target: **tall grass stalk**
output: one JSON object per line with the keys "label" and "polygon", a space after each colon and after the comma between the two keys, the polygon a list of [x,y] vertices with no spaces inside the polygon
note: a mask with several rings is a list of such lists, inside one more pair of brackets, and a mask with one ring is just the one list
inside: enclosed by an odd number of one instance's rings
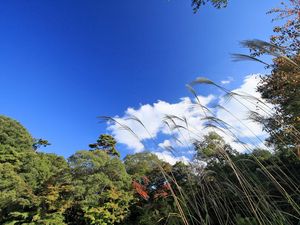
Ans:
{"label": "tall grass stalk", "polygon": [[[232,92],[208,79],[204,78],[198,78],[187,86],[189,90],[196,99],[191,105],[191,109],[199,109],[199,114],[204,115],[201,119],[205,127],[222,135],[226,135],[240,144],[251,157],[242,157],[238,159],[233,155],[222,148],[217,149],[219,160],[215,162],[227,171],[218,171],[223,174],[221,176],[209,168],[204,168],[196,173],[190,172],[185,186],[189,189],[189,193],[179,183],[173,175],[168,173],[159,165],[160,171],[166,181],[172,184],[170,189],[177,211],[169,214],[164,223],[168,225],[171,217],[181,218],[178,224],[191,225],[197,224],[210,225],[218,224],[223,225],[240,225],[244,224],[253,225],[291,225],[300,220],[300,185],[297,173],[278,157],[274,153],[272,157],[276,159],[271,161],[266,165],[264,160],[251,153],[253,149],[262,146],[272,153],[273,149],[266,145],[263,139],[257,135],[255,130],[250,127],[233,112],[224,105],[216,105],[215,108],[210,108],[202,104],[194,87],[199,84],[212,85],[224,92],[225,103],[233,99],[248,111],[250,119],[254,119],[264,125],[263,120],[265,116],[269,117],[273,115],[272,107],[254,96]],[[172,131],[182,137],[174,136],[175,142],[186,146],[190,151],[192,142],[201,141],[207,130],[200,130],[188,123],[189,118],[184,118],[174,115],[165,115],[163,123]],[[247,140],[248,143],[252,143],[252,147],[240,140],[237,129],[220,118],[214,113],[215,109],[223,110],[248,131],[252,134],[255,140]],[[259,48],[273,56],[282,57],[295,66],[300,67],[294,61],[283,55],[281,50],[264,42],[255,40],[242,43],[243,45]],[[128,131],[138,138],[137,134],[129,127],[110,117],[101,117],[106,121],[117,124],[120,128]],[[134,120],[144,128],[153,142],[158,147],[158,143],[139,118],[133,117],[128,119]],[[294,138],[300,139],[300,133],[294,126],[290,135]],[[252,57],[248,58],[244,55],[234,55],[240,59],[251,59],[269,65]],[[263,115],[256,112],[252,112],[248,105],[255,105]],[[177,147],[169,147],[168,151],[175,152]],[[187,131],[187,137],[181,130]],[[192,162],[189,167],[194,168]],[[295,160],[299,160],[295,155]],[[271,130],[266,130],[271,133]]]}

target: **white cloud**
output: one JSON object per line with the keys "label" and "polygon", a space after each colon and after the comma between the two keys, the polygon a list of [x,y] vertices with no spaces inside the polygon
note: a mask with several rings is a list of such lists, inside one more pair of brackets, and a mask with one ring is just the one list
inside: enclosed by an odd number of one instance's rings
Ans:
{"label": "white cloud", "polygon": [[222,80],[221,83],[222,84],[224,85],[229,84],[234,80],[230,75],[226,80]]}
{"label": "white cloud", "polygon": [[[256,90],[256,88],[260,79],[258,74],[254,74],[245,77],[243,84],[238,88],[232,91],[237,94],[244,95],[242,96],[236,96],[231,97],[229,101],[224,97],[220,98],[219,104],[223,106],[225,109],[220,108],[216,113],[217,117],[227,123],[232,127],[232,131],[236,134],[237,137],[247,139],[247,144],[253,147],[258,140],[257,137],[262,138],[267,135],[262,129],[262,125],[254,122],[249,119],[249,112],[252,111],[264,116],[266,115],[266,111],[270,111],[271,106],[263,101],[260,94]],[[246,148],[239,143],[234,143],[233,146],[239,150]]]}
{"label": "white cloud", "polygon": [[[189,124],[197,125],[202,126],[200,125],[204,122],[198,119],[203,115],[202,111],[197,108],[193,106],[192,100],[188,97],[185,97],[180,99],[179,103],[170,103],[160,100],[152,105],[149,104],[143,105],[138,109],[128,108],[123,116],[113,118],[120,124],[110,124],[108,128],[112,133],[119,143],[125,144],[128,148],[132,149],[136,152],[143,151],[145,146],[141,143],[145,140],[149,140],[156,137],[160,132],[167,135],[174,134],[178,134],[179,131],[171,131],[167,125],[164,122],[166,115],[175,115],[181,118],[186,118]],[[206,97],[200,96],[199,97],[201,104],[206,105],[214,99],[214,95],[210,95]],[[134,135],[124,128],[124,126],[129,128],[133,131]],[[184,125],[184,121],[176,121],[180,125]],[[180,137],[179,141],[184,142],[188,142]],[[123,127],[119,125],[122,123]],[[138,118],[138,122],[135,118]],[[172,126],[175,124],[169,124]]]}
{"label": "white cloud", "polygon": [[163,142],[158,144],[158,146],[164,149],[171,147],[172,145],[170,140],[164,140]]}
{"label": "white cloud", "polygon": [[232,81],[228,80],[222,80],[221,83],[224,84],[228,84]]}
{"label": "white cloud", "polygon": [[[170,103],[160,100],[153,104],[145,104],[136,109],[132,108],[128,108],[122,117],[114,117],[117,122],[130,129],[135,135],[129,132],[118,124],[109,124],[108,128],[112,133],[118,142],[126,145],[127,147],[135,152],[140,152],[146,149],[156,149],[155,154],[160,158],[164,157],[166,161],[174,163],[177,160],[185,161],[189,159],[184,156],[173,156],[168,150],[171,146],[175,148],[187,147],[185,154],[193,150],[191,144],[195,139],[199,140],[207,133],[212,129],[204,129],[205,120],[203,118],[205,113],[199,105],[195,104],[195,100],[188,97],[183,97],[176,103]],[[249,115],[249,110],[264,114],[263,108],[270,107],[260,103],[259,104],[260,94],[256,92],[256,88],[259,81],[258,75],[248,75],[244,80],[242,85],[232,92],[245,95],[245,92],[258,99],[241,97],[234,96],[229,100],[222,96],[218,97],[213,95],[205,96],[198,96],[202,105],[208,107],[213,100],[225,108],[210,108],[218,118],[229,124],[234,135],[226,135],[220,133],[224,138],[228,142],[239,151],[244,151],[248,148],[253,148],[257,142],[257,137],[263,137],[267,135],[262,130],[261,125],[247,119]],[[146,143],[153,139],[159,139],[161,134],[164,135],[164,140],[155,147],[148,148]],[[235,136],[246,142],[245,146],[234,142]],[[173,119],[166,120],[166,115],[174,115]],[[156,152],[159,148],[162,152]]]}
{"label": "white cloud", "polygon": [[154,152],[154,154],[156,154],[158,158],[171,164],[172,165],[173,165],[177,162],[182,162],[186,164],[188,164],[190,160],[187,157],[183,156],[178,157],[173,155],[171,154],[173,153],[166,151],[162,151],[164,152]]}

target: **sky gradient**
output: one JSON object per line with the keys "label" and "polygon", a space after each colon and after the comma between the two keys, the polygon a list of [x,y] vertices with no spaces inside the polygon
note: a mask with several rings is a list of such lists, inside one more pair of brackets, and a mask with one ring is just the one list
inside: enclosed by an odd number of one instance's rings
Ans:
{"label": "sky gradient", "polygon": [[[128,107],[137,108],[144,104],[151,104],[160,100],[176,104],[181,97],[189,95],[184,85],[198,76],[204,76],[218,82],[230,79],[230,84],[226,84],[228,88],[238,88],[242,83],[245,76],[254,73],[263,73],[265,68],[255,63],[233,63],[229,53],[248,52],[239,46],[239,41],[254,38],[267,40],[272,32],[271,16],[265,14],[269,9],[279,5],[278,1],[243,0],[230,2],[227,9],[217,10],[208,6],[201,9],[198,14],[193,14],[189,0],[155,0],[147,1],[135,0],[123,1],[43,0],[19,1],[9,0],[0,2],[0,114],[9,116],[21,122],[35,138],[46,138],[52,145],[43,150],[68,157],[77,150],[86,149],[89,143],[94,142],[99,134],[107,132],[105,124],[100,124],[97,116],[104,115],[113,116],[118,115],[122,116]],[[201,94],[207,96],[215,91],[209,88],[202,88]],[[120,149],[123,156],[129,152],[126,148]]]}

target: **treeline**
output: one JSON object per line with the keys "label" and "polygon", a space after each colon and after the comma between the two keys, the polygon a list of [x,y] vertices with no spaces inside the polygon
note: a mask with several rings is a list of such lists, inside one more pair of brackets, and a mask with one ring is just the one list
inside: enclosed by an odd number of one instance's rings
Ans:
{"label": "treeline", "polygon": [[[35,151],[33,138],[18,122],[4,116],[0,116],[0,224],[51,224],[55,225],[72,224],[148,224],[221,224],[226,221],[230,224],[261,224],[253,214],[258,209],[263,210],[256,212],[274,224],[298,224],[297,209],[299,205],[299,198],[300,160],[293,154],[271,153],[266,150],[256,149],[250,154],[240,154],[236,152],[216,133],[211,133],[206,136],[203,141],[195,143],[196,153],[195,157],[207,164],[187,165],[179,162],[173,166],[158,159],[153,153],[140,153],[127,156],[123,162],[119,159],[119,155],[115,147],[116,141],[109,135],[101,135],[95,144],[90,145],[91,149],[77,152],[66,160],[54,154],[48,154]],[[255,211],[250,210],[249,199],[255,206]],[[269,179],[268,172],[272,175],[278,184]],[[282,193],[278,185],[283,188],[286,193]],[[294,201],[294,208],[290,201]]]}
{"label": "treeline", "polygon": [[[78,151],[67,159],[53,154],[48,154],[38,151],[39,147],[49,145],[47,141],[40,139],[33,139],[26,129],[18,122],[5,116],[0,116],[0,224],[9,225],[31,224],[60,225],[97,225],[128,224],[132,225],[173,224],[203,224],[216,225],[221,224],[244,225],[285,225],[300,224],[300,150],[299,146],[300,106],[300,61],[298,56],[288,58],[277,57],[274,62],[272,74],[263,78],[258,89],[266,101],[276,105],[271,114],[264,117],[254,113],[251,118],[261,123],[270,135],[265,149],[257,148],[248,153],[237,153],[217,132],[211,132],[193,143],[195,154],[191,164],[187,165],[181,162],[171,165],[158,159],[156,155],[147,152],[129,155],[122,161],[116,147],[116,140],[110,135],[101,135],[95,143],[90,144],[88,150]],[[221,120],[208,115],[210,125],[216,130],[222,129],[226,132],[225,126],[217,127]]]}
{"label": "treeline", "polygon": [[37,151],[37,146],[50,143],[33,139],[24,127],[16,121],[4,116],[0,116],[0,224],[9,224],[82,225],[95,224],[99,225],[122,224],[140,225],[165,224],[235,224],[239,225],[278,224],[298,224],[300,199],[299,191],[300,169],[300,161],[295,147],[277,149],[273,154],[268,150],[256,149],[250,154],[242,154],[237,152],[215,132],[210,133],[194,143],[195,152],[194,163],[189,165],[179,162],[173,166],[158,159],[156,155],[147,152],[128,155],[122,162],[115,147],[116,142],[111,135],[101,135],[95,143],[89,145],[90,149],[77,152],[66,160],[62,157]]}

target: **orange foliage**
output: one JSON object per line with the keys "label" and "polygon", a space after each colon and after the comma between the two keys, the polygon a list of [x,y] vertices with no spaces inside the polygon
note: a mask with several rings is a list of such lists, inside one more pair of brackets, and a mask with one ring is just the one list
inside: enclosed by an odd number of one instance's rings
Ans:
{"label": "orange foliage", "polygon": [[147,200],[149,199],[149,195],[148,194],[145,186],[140,184],[134,180],[132,183],[133,188],[134,188],[139,195],[144,199]]}
{"label": "orange foliage", "polygon": [[[135,191],[145,200],[149,200],[150,198],[149,194],[148,193],[147,187],[151,181],[145,176],[142,178],[144,185],[137,182],[138,181],[133,180],[132,185]],[[156,199],[160,197],[165,198],[169,196],[169,191],[171,188],[170,183],[167,182],[165,183],[159,187],[158,188],[155,192],[153,196],[153,199]]]}

